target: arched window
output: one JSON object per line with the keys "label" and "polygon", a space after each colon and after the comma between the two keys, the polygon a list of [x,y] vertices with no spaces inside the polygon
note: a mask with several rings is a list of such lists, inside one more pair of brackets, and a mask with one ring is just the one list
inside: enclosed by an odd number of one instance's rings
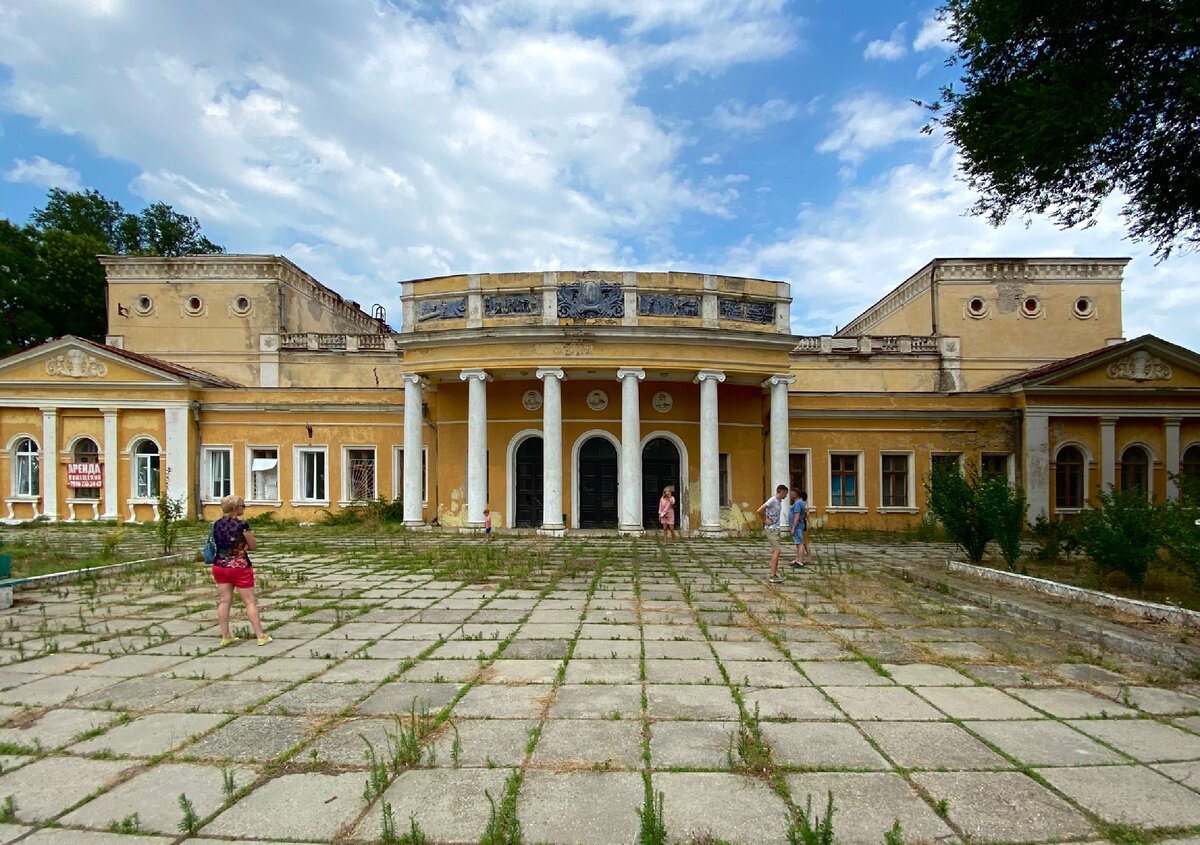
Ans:
{"label": "arched window", "polygon": [[[72,454],[72,462],[79,464],[100,464],[99,448],[96,442],[90,438],[84,437],[75,442]],[[72,488],[72,497],[79,499],[100,499],[100,487],[84,487],[82,488]]]}
{"label": "arched window", "polygon": [[141,439],[133,447],[134,497],[141,499],[154,499],[159,496],[160,486],[160,456],[158,447],[151,439]]}
{"label": "arched window", "polygon": [[40,472],[39,449],[37,444],[32,438],[23,437],[18,439],[14,445],[13,460],[13,495],[21,497],[35,497],[40,495]]}
{"label": "arched window", "polygon": [[1183,478],[1193,484],[1200,485],[1200,445],[1192,445],[1186,449],[1182,457],[1181,464],[1181,474]]}
{"label": "arched window", "polygon": [[1149,457],[1147,452],[1143,447],[1134,445],[1126,448],[1122,454],[1121,461],[1120,490],[1124,491],[1137,490],[1147,494],[1149,487]]}
{"label": "arched window", "polygon": [[1057,509],[1073,509],[1082,508],[1084,504],[1084,457],[1080,449],[1074,446],[1065,446],[1057,453],[1055,476],[1055,503]]}

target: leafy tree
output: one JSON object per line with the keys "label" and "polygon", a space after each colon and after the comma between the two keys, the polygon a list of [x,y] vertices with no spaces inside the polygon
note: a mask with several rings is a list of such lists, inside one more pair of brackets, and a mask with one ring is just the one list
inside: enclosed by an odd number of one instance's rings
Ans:
{"label": "leafy tree", "polygon": [[1011,569],[1020,555],[1020,538],[1025,525],[1025,495],[1023,490],[1011,487],[1004,478],[981,479],[975,472],[965,478],[957,464],[949,465],[936,465],[926,487],[930,511],[940,520],[952,540],[962,547],[973,562],[982,561],[988,541],[995,539],[1006,562]]}
{"label": "leafy tree", "polygon": [[6,354],[51,336],[53,331],[48,319],[52,304],[44,287],[36,281],[40,274],[37,237],[34,229],[18,227],[6,220],[0,220],[0,354]]}
{"label": "leafy tree", "polygon": [[31,223],[39,231],[57,230],[90,237],[104,245],[104,250],[112,254],[120,252],[118,245],[126,239],[121,230],[127,216],[119,202],[107,199],[94,189],[76,193],[59,188],[52,188],[48,192],[46,206],[31,213]]}
{"label": "leafy tree", "polygon": [[1200,479],[1176,477],[1176,481],[1179,486],[1178,500],[1166,502],[1163,508],[1163,541],[1174,563],[1190,575],[1196,583],[1200,585]]}
{"label": "leafy tree", "polygon": [[1115,192],[1125,199],[1123,210],[1132,238],[1153,243],[1155,255],[1165,259],[1175,247],[1195,248],[1200,241],[1200,12],[1194,0],[948,0],[940,11],[957,49],[948,64],[962,67],[960,83],[942,88],[940,102],[930,103],[934,124],[943,126],[962,153],[966,179],[981,196],[972,210],[998,225],[1012,214],[1048,214],[1062,226],[1091,225],[1104,198]]}
{"label": "leafy tree", "polygon": [[994,538],[1007,565],[1012,569],[1021,554],[1020,540],[1026,524],[1026,497],[1023,489],[1011,487],[1005,478],[991,478],[981,482],[977,490],[981,510]]}
{"label": "leafy tree", "polygon": [[1159,511],[1141,490],[1113,491],[1100,492],[1097,504],[1079,514],[1079,540],[1083,549],[1102,572],[1118,571],[1124,573],[1136,588],[1141,588],[1150,561],[1156,556],[1162,540]]}

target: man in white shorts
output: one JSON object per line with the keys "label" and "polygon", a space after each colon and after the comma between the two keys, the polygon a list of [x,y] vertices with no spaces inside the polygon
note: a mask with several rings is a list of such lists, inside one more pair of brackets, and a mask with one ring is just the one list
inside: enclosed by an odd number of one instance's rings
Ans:
{"label": "man in white shorts", "polygon": [[783,505],[783,500],[788,496],[788,486],[780,484],[776,490],[776,494],[761,505],[757,512],[764,518],[764,528],[771,554],[770,583],[783,583],[783,578],[778,575],[778,565],[781,554],[780,531],[780,522]]}

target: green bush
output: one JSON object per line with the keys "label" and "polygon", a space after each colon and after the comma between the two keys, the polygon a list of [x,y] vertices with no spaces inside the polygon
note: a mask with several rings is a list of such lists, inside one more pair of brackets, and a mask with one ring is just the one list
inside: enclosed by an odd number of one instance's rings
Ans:
{"label": "green bush", "polygon": [[1082,512],[1079,519],[1079,542],[1084,550],[1102,573],[1122,572],[1134,587],[1141,589],[1150,562],[1157,554],[1163,539],[1161,510],[1151,503],[1144,492],[1137,490],[1101,492],[1094,506]]}
{"label": "green bush", "polygon": [[1011,568],[1020,553],[1020,536],[1025,523],[1025,494],[1020,488],[1013,488],[1004,479],[981,479],[973,472],[966,478],[956,465],[936,466],[926,486],[930,512],[940,521],[952,541],[962,547],[972,562],[982,561],[988,541],[997,539],[1003,556]]}
{"label": "green bush", "polygon": [[979,507],[995,538],[1006,564],[1012,569],[1021,554],[1020,541],[1026,522],[1026,499],[1023,489],[1010,486],[1005,479],[994,478],[982,481],[975,490],[979,500]]}
{"label": "green bush", "polygon": [[1200,586],[1200,480],[1175,477],[1179,488],[1179,497],[1177,501],[1169,501],[1163,506],[1162,513],[1163,544],[1169,552],[1172,562],[1191,577],[1196,584]]}

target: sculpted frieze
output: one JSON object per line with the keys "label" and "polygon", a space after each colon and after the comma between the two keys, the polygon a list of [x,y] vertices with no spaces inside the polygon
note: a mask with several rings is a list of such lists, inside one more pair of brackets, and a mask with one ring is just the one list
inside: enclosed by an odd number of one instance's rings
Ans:
{"label": "sculpted frieze", "polygon": [[698,317],[700,313],[700,297],[695,295],[655,294],[638,294],[638,307],[639,315],[661,317]]}
{"label": "sculpted frieze", "polygon": [[542,310],[542,301],[541,294],[525,293],[520,294],[484,295],[484,313],[486,317],[529,316],[540,315]]}
{"label": "sculpted frieze", "polygon": [[762,324],[772,324],[775,319],[775,303],[749,301],[721,298],[718,302],[718,312],[721,319],[734,320]]}
{"label": "sculpted frieze", "polygon": [[559,318],[576,319],[607,318],[624,318],[624,293],[619,284],[591,280],[587,280],[579,283],[560,285],[557,292],[557,312]]}
{"label": "sculpted frieze", "polygon": [[107,373],[107,366],[103,361],[78,349],[72,349],[48,359],[45,366],[46,373],[53,376],[62,376],[75,378],[94,377],[104,377]]}
{"label": "sculpted frieze", "polygon": [[1109,365],[1107,372],[1108,377],[1113,380],[1124,379],[1139,381],[1154,380],[1170,380],[1172,376],[1172,369],[1167,363],[1143,350],[1138,350]]}
{"label": "sculpted frieze", "polygon": [[461,319],[465,318],[466,310],[466,297],[433,300],[423,300],[419,302],[417,318],[419,322],[434,320]]}

